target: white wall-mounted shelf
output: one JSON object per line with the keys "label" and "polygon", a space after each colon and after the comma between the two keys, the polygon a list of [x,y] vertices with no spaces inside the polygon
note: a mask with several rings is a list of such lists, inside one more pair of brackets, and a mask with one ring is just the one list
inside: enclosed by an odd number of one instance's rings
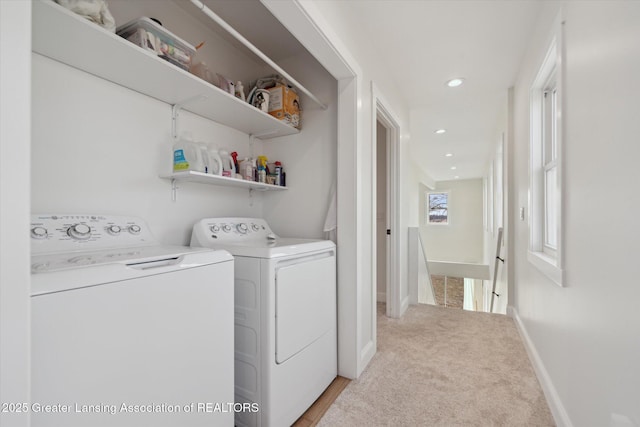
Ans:
{"label": "white wall-mounted shelf", "polygon": [[183,109],[261,139],[297,134],[299,130],[284,123],[244,102],[228,93],[148,52],[130,42],[71,12],[50,0],[38,0],[33,3],[32,12],[33,27],[32,51],[172,105],[179,104],[186,100],[202,97],[201,101],[188,103]]}
{"label": "white wall-mounted shelf", "polygon": [[254,190],[263,191],[280,191],[287,190],[287,187],[280,186],[257,182],[233,178],[209,174],[201,172],[191,171],[185,171],[159,176],[162,178],[167,179],[171,179],[174,184],[177,182],[193,182],[205,184],[224,186],[237,187]]}

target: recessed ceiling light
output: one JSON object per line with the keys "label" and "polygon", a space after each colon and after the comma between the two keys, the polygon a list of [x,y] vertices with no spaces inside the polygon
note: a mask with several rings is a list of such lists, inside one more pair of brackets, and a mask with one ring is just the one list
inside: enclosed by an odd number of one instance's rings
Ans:
{"label": "recessed ceiling light", "polygon": [[451,157],[454,155],[452,153],[449,153],[445,154],[445,157]]}
{"label": "recessed ceiling light", "polygon": [[455,175],[457,176],[454,176],[454,179],[459,179],[459,176]]}
{"label": "recessed ceiling light", "polygon": [[456,166],[452,166],[451,169],[451,170],[455,170],[458,168]]}
{"label": "recessed ceiling light", "polygon": [[446,83],[448,87],[457,87],[463,84],[464,80],[464,78],[455,78],[450,80]]}
{"label": "recessed ceiling light", "polygon": [[434,131],[434,133],[439,134],[443,134],[447,131],[444,129],[437,129],[439,130]]}

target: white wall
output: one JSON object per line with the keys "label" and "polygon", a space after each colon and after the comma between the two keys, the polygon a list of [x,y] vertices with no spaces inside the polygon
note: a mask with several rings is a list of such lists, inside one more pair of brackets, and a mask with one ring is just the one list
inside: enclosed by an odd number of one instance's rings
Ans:
{"label": "white wall", "polygon": [[470,179],[466,180],[444,181],[436,183],[435,191],[449,192],[449,225],[428,225],[425,220],[425,191],[420,194],[421,205],[420,210],[421,232],[425,246],[427,258],[431,261],[443,261],[473,263],[483,263],[483,188],[482,179]]}
{"label": "white wall", "polygon": [[[564,2],[565,40],[564,169],[564,223],[566,286],[560,287],[549,280],[527,261],[528,230],[527,221],[516,220],[514,229],[515,289],[513,308],[526,332],[537,360],[541,380],[548,393],[559,425],[589,426],[640,425],[640,312],[637,307],[640,296],[638,282],[638,222],[637,213],[640,209],[639,175],[638,171],[640,123],[638,119],[640,87],[637,81],[640,70],[640,1],[590,1],[586,2]],[[519,207],[527,208],[528,194],[529,89],[548,45],[546,41],[559,7],[558,3],[547,2],[514,91],[514,199],[510,207],[512,216],[517,219]]]}
{"label": "white wall", "polygon": [[263,143],[264,153],[270,161],[281,160],[286,173],[288,191],[263,196],[263,214],[278,235],[291,237],[316,238],[324,238],[323,228],[330,201],[332,186],[336,186],[337,162],[337,108],[336,104],[337,82],[326,73],[310,55],[306,54],[278,62],[290,75],[299,76],[300,82],[328,105],[327,110],[323,110],[314,103],[310,102],[303,103],[301,134],[267,140]]}

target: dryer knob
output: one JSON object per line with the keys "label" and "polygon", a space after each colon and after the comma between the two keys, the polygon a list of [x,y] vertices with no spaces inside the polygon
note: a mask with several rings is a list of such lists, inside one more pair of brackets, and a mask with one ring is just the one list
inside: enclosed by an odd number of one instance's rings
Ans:
{"label": "dryer knob", "polygon": [[240,223],[236,225],[236,227],[237,231],[242,234],[246,234],[248,232],[248,228],[246,224],[244,223]]}
{"label": "dryer knob", "polygon": [[227,224],[226,224],[222,226],[222,230],[226,233],[230,232],[231,231],[231,227]]}
{"label": "dryer knob", "polygon": [[254,223],[252,223],[251,226],[252,230],[257,232],[260,229],[258,225]]}
{"label": "dryer knob", "polygon": [[138,225],[134,224],[128,227],[128,231],[132,234],[139,234],[141,231],[141,227]]}
{"label": "dryer knob", "polygon": [[112,235],[118,235],[121,231],[121,227],[117,225],[112,225],[107,228],[108,233]]}
{"label": "dryer knob", "polygon": [[66,233],[71,237],[78,240],[88,240],[91,236],[91,229],[88,225],[81,223],[70,226]]}
{"label": "dryer knob", "polygon": [[46,238],[48,234],[47,230],[43,227],[38,226],[31,229],[31,236],[36,239],[42,239]]}
{"label": "dryer knob", "polygon": [[220,231],[220,227],[218,225],[214,225],[210,227],[210,230],[214,233],[216,233]]}

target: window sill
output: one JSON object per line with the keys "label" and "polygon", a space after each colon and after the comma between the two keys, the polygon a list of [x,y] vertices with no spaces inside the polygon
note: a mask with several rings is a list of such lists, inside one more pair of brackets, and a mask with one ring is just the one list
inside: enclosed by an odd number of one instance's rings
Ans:
{"label": "window sill", "polygon": [[540,271],[557,285],[563,287],[564,285],[564,270],[558,267],[556,259],[549,256],[541,252],[536,252],[528,251],[528,261],[532,264]]}

